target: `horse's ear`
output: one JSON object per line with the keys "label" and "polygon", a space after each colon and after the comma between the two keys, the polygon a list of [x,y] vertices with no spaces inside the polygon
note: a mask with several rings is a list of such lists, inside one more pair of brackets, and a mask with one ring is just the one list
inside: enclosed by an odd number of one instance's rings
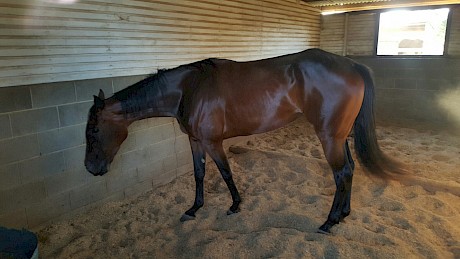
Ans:
{"label": "horse's ear", "polygon": [[102,100],[99,96],[95,96],[94,94],[94,103],[95,107],[100,109],[104,108],[104,103],[103,98]]}
{"label": "horse's ear", "polygon": [[98,97],[102,100],[106,99],[105,98],[105,95],[102,89],[100,89],[99,92]]}

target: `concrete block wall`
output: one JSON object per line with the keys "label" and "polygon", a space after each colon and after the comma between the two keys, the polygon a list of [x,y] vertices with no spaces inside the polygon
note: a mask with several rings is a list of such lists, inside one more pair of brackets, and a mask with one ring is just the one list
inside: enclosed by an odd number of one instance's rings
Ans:
{"label": "concrete block wall", "polygon": [[460,57],[381,57],[375,56],[373,57],[351,57],[357,61],[365,64],[373,69],[376,82],[376,110],[378,119],[384,122],[390,122],[409,126],[415,123],[429,128],[444,129],[460,135]]}
{"label": "concrete block wall", "polygon": [[[346,14],[335,14],[328,16],[323,16],[321,20],[321,30],[320,47],[328,51],[341,55],[345,53],[354,59],[369,66],[374,70],[377,88],[376,93],[376,105],[377,119],[381,122],[386,122],[403,126],[420,126],[424,128],[442,129],[460,135],[460,29],[460,7],[456,5],[449,5],[452,15],[448,32],[447,51],[444,56],[421,56],[417,57],[391,56],[376,56],[374,37],[368,36],[377,33],[375,23],[368,20],[373,16],[377,22],[378,15],[368,12],[358,12]],[[358,37],[358,43],[354,44],[347,42],[353,34],[353,30],[359,27],[362,29],[354,31],[362,36],[368,33],[366,37]],[[356,37],[352,40],[356,41]]]}
{"label": "concrete block wall", "polygon": [[133,123],[129,129],[129,135],[115,158],[109,173],[102,177],[94,177],[85,170],[83,163],[85,151],[85,138],[84,133],[88,111],[92,103],[92,97],[101,88],[109,95],[143,78],[143,76],[133,76],[35,85],[0,88],[0,226],[33,228],[52,219],[71,214],[111,200],[118,200],[141,193],[168,182],[178,176],[193,169],[190,149],[187,136],[180,132],[179,127],[172,118],[152,118]]}

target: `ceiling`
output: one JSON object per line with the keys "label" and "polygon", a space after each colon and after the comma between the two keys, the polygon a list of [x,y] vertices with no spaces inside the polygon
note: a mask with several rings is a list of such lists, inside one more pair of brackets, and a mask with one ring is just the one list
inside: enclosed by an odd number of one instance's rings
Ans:
{"label": "ceiling", "polygon": [[304,0],[304,2],[306,2],[312,6],[317,7],[331,6],[338,5],[340,6],[345,5],[349,5],[366,3],[379,2],[392,1],[390,0]]}
{"label": "ceiling", "polygon": [[459,0],[455,1],[449,0],[431,0],[427,1],[407,0],[301,0],[312,6],[320,8],[324,12],[347,12],[354,11],[373,10],[377,9],[398,8],[407,7],[426,6],[439,5],[456,4],[460,4]]}

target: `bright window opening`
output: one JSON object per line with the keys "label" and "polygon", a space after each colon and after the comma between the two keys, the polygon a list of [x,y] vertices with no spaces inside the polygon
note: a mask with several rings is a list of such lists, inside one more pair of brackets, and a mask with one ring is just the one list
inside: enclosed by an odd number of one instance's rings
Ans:
{"label": "bright window opening", "polygon": [[377,48],[377,55],[443,55],[446,35],[446,30],[449,8],[442,8],[440,9],[408,11],[392,11],[380,14],[379,30]]}

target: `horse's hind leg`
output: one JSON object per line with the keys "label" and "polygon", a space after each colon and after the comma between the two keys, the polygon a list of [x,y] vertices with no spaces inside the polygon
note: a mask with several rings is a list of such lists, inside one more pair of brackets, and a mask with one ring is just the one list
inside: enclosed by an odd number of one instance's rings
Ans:
{"label": "horse's hind leg", "polygon": [[195,201],[192,207],[184,213],[180,220],[183,221],[194,219],[196,211],[202,207],[204,203],[204,186],[205,166],[205,162],[206,156],[205,152],[201,143],[195,140],[190,139],[190,143],[193,157],[194,172],[196,187]]}
{"label": "horse's hind leg", "polygon": [[241,202],[241,198],[238,191],[236,186],[233,180],[232,174],[227,158],[222,145],[222,141],[217,143],[211,143],[205,146],[206,147],[206,151],[211,157],[215,162],[231,194],[233,203],[227,212],[227,216],[228,215],[239,212],[239,205]]}
{"label": "horse's hind leg", "polygon": [[348,142],[346,139],[345,144],[345,150],[347,155],[348,161],[349,162],[352,169],[353,171],[355,168],[355,164],[351,154],[351,152],[349,148]]}
{"label": "horse's hind leg", "polygon": [[345,147],[346,157],[348,160],[347,162],[349,163],[351,170],[351,175],[349,183],[350,186],[349,187],[350,191],[348,192],[342,209],[342,213],[341,220],[342,220],[347,216],[350,214],[351,208],[351,195],[352,181],[353,173],[355,166],[350,150],[348,145],[348,141],[345,141]]}
{"label": "horse's hind leg", "polygon": [[334,178],[336,186],[336,190],[333,203],[327,221],[319,228],[319,232],[324,233],[329,233],[332,226],[339,223],[344,217],[348,216],[350,209],[350,202],[353,171],[352,165],[350,162],[351,155],[347,149],[347,144],[345,140],[341,141],[330,139],[321,139],[326,157],[333,170]]}

